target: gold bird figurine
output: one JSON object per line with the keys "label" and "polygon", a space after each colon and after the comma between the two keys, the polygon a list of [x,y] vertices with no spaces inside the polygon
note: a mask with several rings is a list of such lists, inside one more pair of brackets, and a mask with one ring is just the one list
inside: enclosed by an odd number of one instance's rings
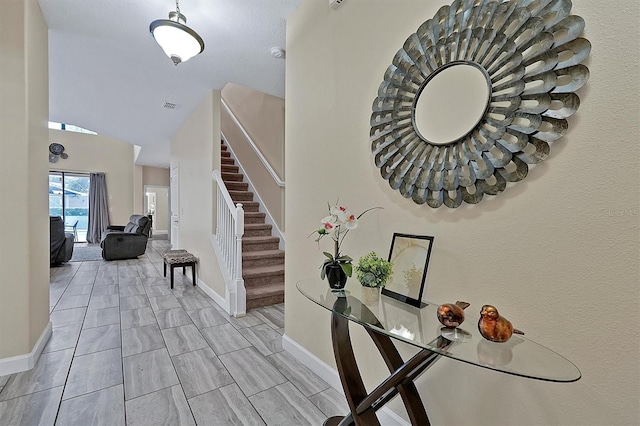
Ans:
{"label": "gold bird figurine", "polygon": [[437,314],[438,319],[441,323],[447,327],[457,327],[461,325],[465,318],[464,309],[471,305],[468,302],[458,301],[454,304],[443,304],[438,307]]}
{"label": "gold bird figurine", "polygon": [[511,337],[513,333],[524,335],[522,331],[514,329],[510,321],[500,315],[495,307],[490,305],[484,305],[481,310],[480,314],[481,316],[478,323],[478,328],[482,336],[486,339],[490,341],[501,343],[508,341]]}

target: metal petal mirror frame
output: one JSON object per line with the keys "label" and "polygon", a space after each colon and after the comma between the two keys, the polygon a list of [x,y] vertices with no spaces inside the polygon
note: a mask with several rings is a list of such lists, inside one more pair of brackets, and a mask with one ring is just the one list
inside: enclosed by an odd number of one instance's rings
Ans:
{"label": "metal petal mirror frame", "polygon": [[[423,23],[414,34],[410,35],[387,69],[373,104],[370,135],[371,147],[375,164],[391,187],[418,204],[427,204],[435,209],[443,205],[452,208],[458,208],[462,203],[478,204],[486,194],[496,195],[504,191],[508,182],[519,182],[527,176],[529,165],[539,163],[548,157],[551,143],[564,135],[568,128],[567,118],[577,111],[580,101],[575,92],[587,82],[590,72],[581,62],[590,54],[590,41],[580,37],[586,23],[580,16],[570,15],[572,5],[570,0],[456,0],[449,6],[442,6],[433,18]],[[491,81],[491,94],[487,110],[475,128],[466,135],[446,145],[435,145],[422,138],[414,126],[413,113],[419,96],[430,75],[455,62],[475,64],[485,70]]]}

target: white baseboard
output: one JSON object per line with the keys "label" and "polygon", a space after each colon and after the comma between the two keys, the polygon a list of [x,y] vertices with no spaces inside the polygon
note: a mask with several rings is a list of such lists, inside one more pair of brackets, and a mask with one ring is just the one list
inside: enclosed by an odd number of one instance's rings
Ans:
{"label": "white baseboard", "polygon": [[[344,395],[344,394],[337,370],[327,364],[285,334],[282,339],[282,347],[299,361],[310,369],[333,388]],[[411,426],[408,422],[387,407],[383,407],[375,413],[382,426]]]}
{"label": "white baseboard", "polygon": [[225,310],[225,312],[229,313],[230,309],[227,302],[224,297],[221,296],[202,281],[197,277],[197,286],[211,298],[215,302],[221,307]]}
{"label": "white baseboard", "polygon": [[52,333],[52,324],[50,321],[46,326],[32,349],[30,353],[6,358],[0,359],[0,376],[3,376],[29,370],[33,368],[37,362]]}

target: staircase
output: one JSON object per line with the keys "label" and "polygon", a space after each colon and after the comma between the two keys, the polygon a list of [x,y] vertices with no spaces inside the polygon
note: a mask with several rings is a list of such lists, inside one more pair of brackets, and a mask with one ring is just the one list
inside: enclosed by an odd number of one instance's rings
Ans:
{"label": "staircase", "polygon": [[221,141],[221,176],[233,201],[243,205],[245,222],[245,231],[242,241],[242,274],[246,290],[246,311],[256,308],[284,302],[284,251],[279,249],[279,238],[272,236],[272,226],[265,223],[265,213],[259,212],[259,203],[253,200],[253,193],[248,190],[248,183],[243,182],[244,175],[239,173],[239,169],[223,141]]}

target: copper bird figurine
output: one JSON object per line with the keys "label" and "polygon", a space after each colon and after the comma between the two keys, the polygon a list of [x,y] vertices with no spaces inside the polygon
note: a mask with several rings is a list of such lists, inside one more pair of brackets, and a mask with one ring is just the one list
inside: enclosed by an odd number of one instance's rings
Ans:
{"label": "copper bird figurine", "polygon": [[484,305],[481,310],[480,314],[481,316],[478,323],[478,328],[482,336],[486,339],[490,341],[501,343],[508,341],[511,337],[513,333],[524,335],[522,331],[514,329],[510,321],[503,317],[501,317],[498,311],[494,306],[488,305]]}
{"label": "copper bird figurine", "polygon": [[464,309],[471,305],[468,302],[458,301],[454,304],[443,304],[438,307],[437,311],[437,315],[438,319],[441,323],[447,327],[457,327],[461,325],[465,318]]}

